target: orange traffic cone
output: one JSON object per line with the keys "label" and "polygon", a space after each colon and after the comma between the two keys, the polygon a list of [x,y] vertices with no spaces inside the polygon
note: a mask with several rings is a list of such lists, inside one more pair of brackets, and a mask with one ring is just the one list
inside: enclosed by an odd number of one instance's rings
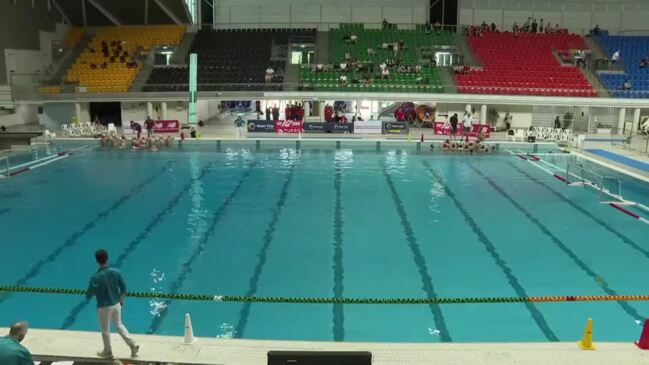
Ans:
{"label": "orange traffic cone", "polygon": [[635,344],[641,349],[645,350],[649,350],[649,319],[646,319],[644,325],[640,338]]}
{"label": "orange traffic cone", "polygon": [[586,326],[584,330],[584,334],[582,338],[578,343],[578,345],[581,349],[586,350],[595,350],[595,347],[592,341],[592,319],[588,317]]}

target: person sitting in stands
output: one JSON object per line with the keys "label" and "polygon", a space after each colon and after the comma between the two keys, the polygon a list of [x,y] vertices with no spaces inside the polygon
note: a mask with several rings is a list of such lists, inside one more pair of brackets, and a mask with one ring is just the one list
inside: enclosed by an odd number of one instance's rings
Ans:
{"label": "person sitting in stands", "polygon": [[266,84],[267,83],[272,82],[275,72],[273,68],[269,66],[266,70],[265,77]]}
{"label": "person sitting in stands", "polygon": [[345,72],[347,69],[347,63],[343,61],[339,64],[339,68],[341,72]]}
{"label": "person sitting in stands", "polygon": [[598,24],[595,24],[597,25],[593,28],[592,33],[595,35],[599,35],[600,33],[600,28]]}
{"label": "person sitting in stands", "polygon": [[621,90],[623,90],[627,91],[632,89],[632,85],[630,79],[626,79],[622,85]]}
{"label": "person sitting in stands", "polygon": [[374,56],[376,52],[375,52],[373,48],[369,47],[367,49],[367,55],[370,56]]}
{"label": "person sitting in stands", "polygon": [[620,56],[620,51],[618,48],[613,54],[610,59],[612,64],[616,64],[618,60],[619,62]]}
{"label": "person sitting in stands", "polygon": [[416,77],[415,81],[417,85],[423,85],[424,82],[424,78],[420,75]]}
{"label": "person sitting in stands", "polygon": [[356,34],[354,33],[352,33],[349,38],[351,44],[356,44],[358,38]]}
{"label": "person sitting in stands", "polygon": [[552,33],[553,31],[553,29],[550,22],[548,22],[545,28],[545,33],[548,34]]}
{"label": "person sitting in stands", "polygon": [[390,23],[385,19],[383,19],[382,24],[382,28],[384,29],[388,29],[390,25]]}
{"label": "person sitting in stands", "polygon": [[339,78],[340,85],[341,84],[347,84],[347,80],[348,80],[346,75],[341,75]]}
{"label": "person sitting in stands", "polygon": [[386,63],[388,67],[391,67],[395,65],[395,63],[394,59],[390,59],[392,58],[386,60]]}
{"label": "person sitting in stands", "polygon": [[381,71],[381,77],[384,79],[388,79],[389,77],[390,72],[388,72],[390,71],[386,68]]}
{"label": "person sitting in stands", "polygon": [[645,68],[649,67],[649,57],[645,57],[640,60],[639,68]]}
{"label": "person sitting in stands", "polygon": [[322,72],[324,69],[324,65],[322,63],[318,63],[316,66],[316,72]]}
{"label": "person sitting in stands", "polygon": [[387,42],[383,42],[381,46],[382,49],[384,50],[388,50],[390,46]]}

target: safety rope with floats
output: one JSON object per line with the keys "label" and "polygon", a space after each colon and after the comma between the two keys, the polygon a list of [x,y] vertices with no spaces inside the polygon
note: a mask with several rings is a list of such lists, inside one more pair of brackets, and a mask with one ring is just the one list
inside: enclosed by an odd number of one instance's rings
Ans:
{"label": "safety rope with floats", "polygon": [[[510,297],[473,297],[451,298],[343,298],[293,297],[268,297],[221,295],[160,293],[144,292],[128,292],[127,297],[140,298],[203,301],[232,302],[275,303],[322,304],[472,304],[546,302],[591,302],[614,301],[649,301],[649,295],[602,295],[552,296]],[[0,286],[0,293],[31,293],[77,295],[86,295],[86,289],[46,288],[15,286]]]}

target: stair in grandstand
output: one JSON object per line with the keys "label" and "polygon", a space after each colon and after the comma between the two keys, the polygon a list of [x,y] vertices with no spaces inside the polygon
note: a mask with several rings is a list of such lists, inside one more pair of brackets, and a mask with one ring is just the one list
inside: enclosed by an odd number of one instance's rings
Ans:
{"label": "stair in grandstand", "polygon": [[67,50],[61,58],[50,66],[46,72],[46,76],[44,78],[44,84],[57,85],[62,83],[67,72],[72,66],[76,60],[87,47],[94,35],[94,32],[86,31],[80,41],[72,48]]}
{"label": "stair in grandstand", "polygon": [[129,90],[131,92],[141,92],[146,84],[150,76],[153,71],[153,67],[152,63],[148,62],[144,62],[143,66],[141,70],[134,80]]}
{"label": "stair in grandstand", "polygon": [[289,58],[286,62],[284,77],[284,90],[294,90],[292,91],[298,90],[299,77],[300,67],[301,65],[296,64],[292,64]]}
{"label": "stair in grandstand", "polygon": [[318,31],[316,35],[315,46],[315,63],[319,63],[326,64],[330,63],[329,50],[330,49],[329,42],[329,33],[327,32]]}
{"label": "stair in grandstand", "polygon": [[194,40],[196,36],[197,32],[186,32],[183,36],[180,44],[176,48],[170,60],[170,64],[179,65],[183,65],[187,64],[188,56]]}
{"label": "stair in grandstand", "polygon": [[610,97],[611,95],[604,85],[600,80],[595,74],[594,72],[590,70],[585,68],[581,68],[580,70],[589,83],[596,89],[598,97]]}
{"label": "stair in grandstand", "polygon": [[462,65],[473,65],[478,66],[480,65],[477,60],[472,51],[467,41],[467,38],[461,33],[457,33],[454,35],[454,39],[456,47],[456,51],[459,55],[460,61]]}
{"label": "stair in grandstand", "polygon": [[436,67],[439,73],[443,88],[443,93],[457,93],[457,88],[453,74],[453,67],[449,66],[442,67]]}

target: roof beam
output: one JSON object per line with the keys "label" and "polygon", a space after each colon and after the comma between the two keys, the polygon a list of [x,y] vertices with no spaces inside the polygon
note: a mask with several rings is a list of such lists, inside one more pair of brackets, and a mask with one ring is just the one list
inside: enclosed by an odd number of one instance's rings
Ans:
{"label": "roof beam", "polygon": [[[167,6],[160,0],[155,0],[156,4],[177,24],[183,24],[183,23]],[[184,4],[184,0],[182,0]]]}
{"label": "roof beam", "polygon": [[69,17],[67,15],[63,10],[57,0],[51,0],[51,4],[54,6],[61,16],[65,22],[67,24],[72,25],[72,24]]}
{"label": "roof beam", "polygon": [[[194,24],[194,20],[192,16],[192,12],[189,8],[190,5],[188,4],[186,0],[180,0],[185,11],[187,19],[189,20],[189,24]],[[200,3],[199,4],[200,6]]]}
{"label": "roof beam", "polygon": [[121,26],[122,25],[121,21],[117,18],[109,11],[104,6],[97,2],[97,0],[86,0],[91,4],[113,23],[117,26]]}

